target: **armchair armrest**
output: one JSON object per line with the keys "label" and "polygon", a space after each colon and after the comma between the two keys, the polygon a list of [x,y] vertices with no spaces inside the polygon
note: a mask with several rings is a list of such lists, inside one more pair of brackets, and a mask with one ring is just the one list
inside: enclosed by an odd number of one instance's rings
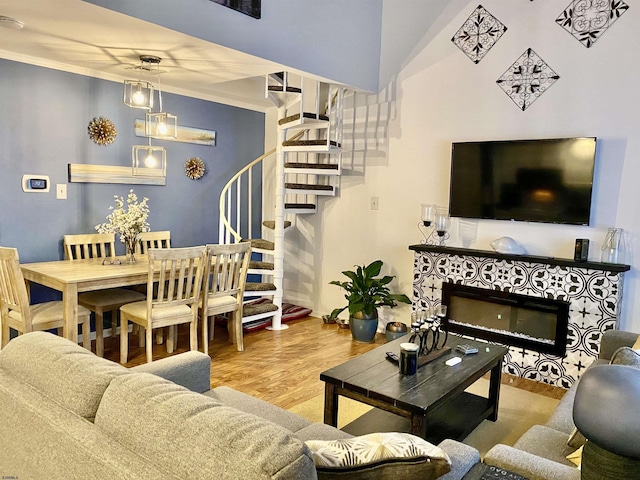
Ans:
{"label": "armchair armrest", "polygon": [[632,347],[638,338],[639,337],[638,333],[616,330],[607,330],[603,335],[601,341],[599,358],[605,360],[609,360],[615,351],[619,348],[625,346]]}
{"label": "armchair armrest", "polygon": [[475,465],[480,462],[480,454],[477,449],[457,441],[449,439],[445,439],[437,446],[445,451],[450,458],[451,462],[451,471],[448,473],[438,478],[438,480],[461,480],[471,469]]}
{"label": "armchair armrest", "polygon": [[200,394],[210,390],[210,377],[211,359],[209,356],[197,351],[190,351],[165,358],[153,362],[140,365],[131,368],[132,371],[148,373],[154,374]]}
{"label": "armchair armrest", "polygon": [[531,480],[580,480],[581,474],[579,469],[558,463],[517,449],[506,445],[498,444],[489,450],[484,458],[484,463],[504,469],[523,476]]}

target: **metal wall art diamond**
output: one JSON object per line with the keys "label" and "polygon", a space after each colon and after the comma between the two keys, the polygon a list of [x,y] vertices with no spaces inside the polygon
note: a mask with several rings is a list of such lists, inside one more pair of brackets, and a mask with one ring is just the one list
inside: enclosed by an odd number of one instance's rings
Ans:
{"label": "metal wall art diamond", "polygon": [[620,0],[573,0],[565,10],[560,15],[555,21],[579,41],[589,49],[617,19],[628,10],[629,6],[624,2]]}
{"label": "metal wall art diamond", "polygon": [[508,28],[504,25],[485,9],[480,4],[455,34],[451,40],[458,47],[475,63],[479,63],[482,59],[501,37]]}
{"label": "metal wall art diamond", "polygon": [[523,112],[552,85],[560,78],[531,48],[528,48],[509,68],[496,82],[500,87]]}

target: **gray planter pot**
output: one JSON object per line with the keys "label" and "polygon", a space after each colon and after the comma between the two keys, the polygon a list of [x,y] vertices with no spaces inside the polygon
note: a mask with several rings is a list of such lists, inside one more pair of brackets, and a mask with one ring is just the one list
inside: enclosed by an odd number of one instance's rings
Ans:
{"label": "gray planter pot", "polygon": [[367,316],[362,312],[358,312],[350,317],[349,322],[352,337],[355,341],[367,343],[373,343],[374,341],[378,325],[378,318],[377,311],[374,311],[371,316]]}

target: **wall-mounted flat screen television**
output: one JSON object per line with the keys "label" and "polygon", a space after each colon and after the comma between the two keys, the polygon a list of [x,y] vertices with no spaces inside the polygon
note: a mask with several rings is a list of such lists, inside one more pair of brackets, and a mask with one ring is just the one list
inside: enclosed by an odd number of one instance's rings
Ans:
{"label": "wall-mounted flat screen television", "polygon": [[450,198],[449,212],[452,217],[540,222],[581,225],[589,225],[597,138],[575,138],[504,141],[484,141],[452,143]]}

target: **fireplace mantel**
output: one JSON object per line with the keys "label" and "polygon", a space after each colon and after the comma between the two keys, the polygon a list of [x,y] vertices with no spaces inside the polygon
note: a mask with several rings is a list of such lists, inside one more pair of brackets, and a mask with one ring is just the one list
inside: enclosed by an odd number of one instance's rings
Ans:
{"label": "fireplace mantel", "polygon": [[552,257],[536,256],[524,254],[504,254],[493,251],[479,250],[457,247],[452,247],[420,244],[409,246],[409,249],[418,252],[427,252],[444,253],[452,255],[469,256],[507,260],[520,261],[532,263],[561,266],[615,272],[625,272],[632,268],[628,265],[586,261],[582,262],[578,262],[571,259],[567,259]]}
{"label": "fireplace mantel", "polygon": [[504,372],[511,374],[565,388],[569,388],[598,356],[602,334],[607,330],[617,328],[622,300],[624,273],[630,269],[629,265],[594,262],[577,262],[573,260],[538,256],[505,254],[489,251],[421,244],[408,246],[414,253],[413,308],[418,309],[431,307],[440,304],[442,296],[442,282],[448,282],[491,290],[500,290],[528,296],[559,299],[569,303],[569,318],[566,353],[561,356],[538,352],[518,347],[510,347],[504,363]]}

